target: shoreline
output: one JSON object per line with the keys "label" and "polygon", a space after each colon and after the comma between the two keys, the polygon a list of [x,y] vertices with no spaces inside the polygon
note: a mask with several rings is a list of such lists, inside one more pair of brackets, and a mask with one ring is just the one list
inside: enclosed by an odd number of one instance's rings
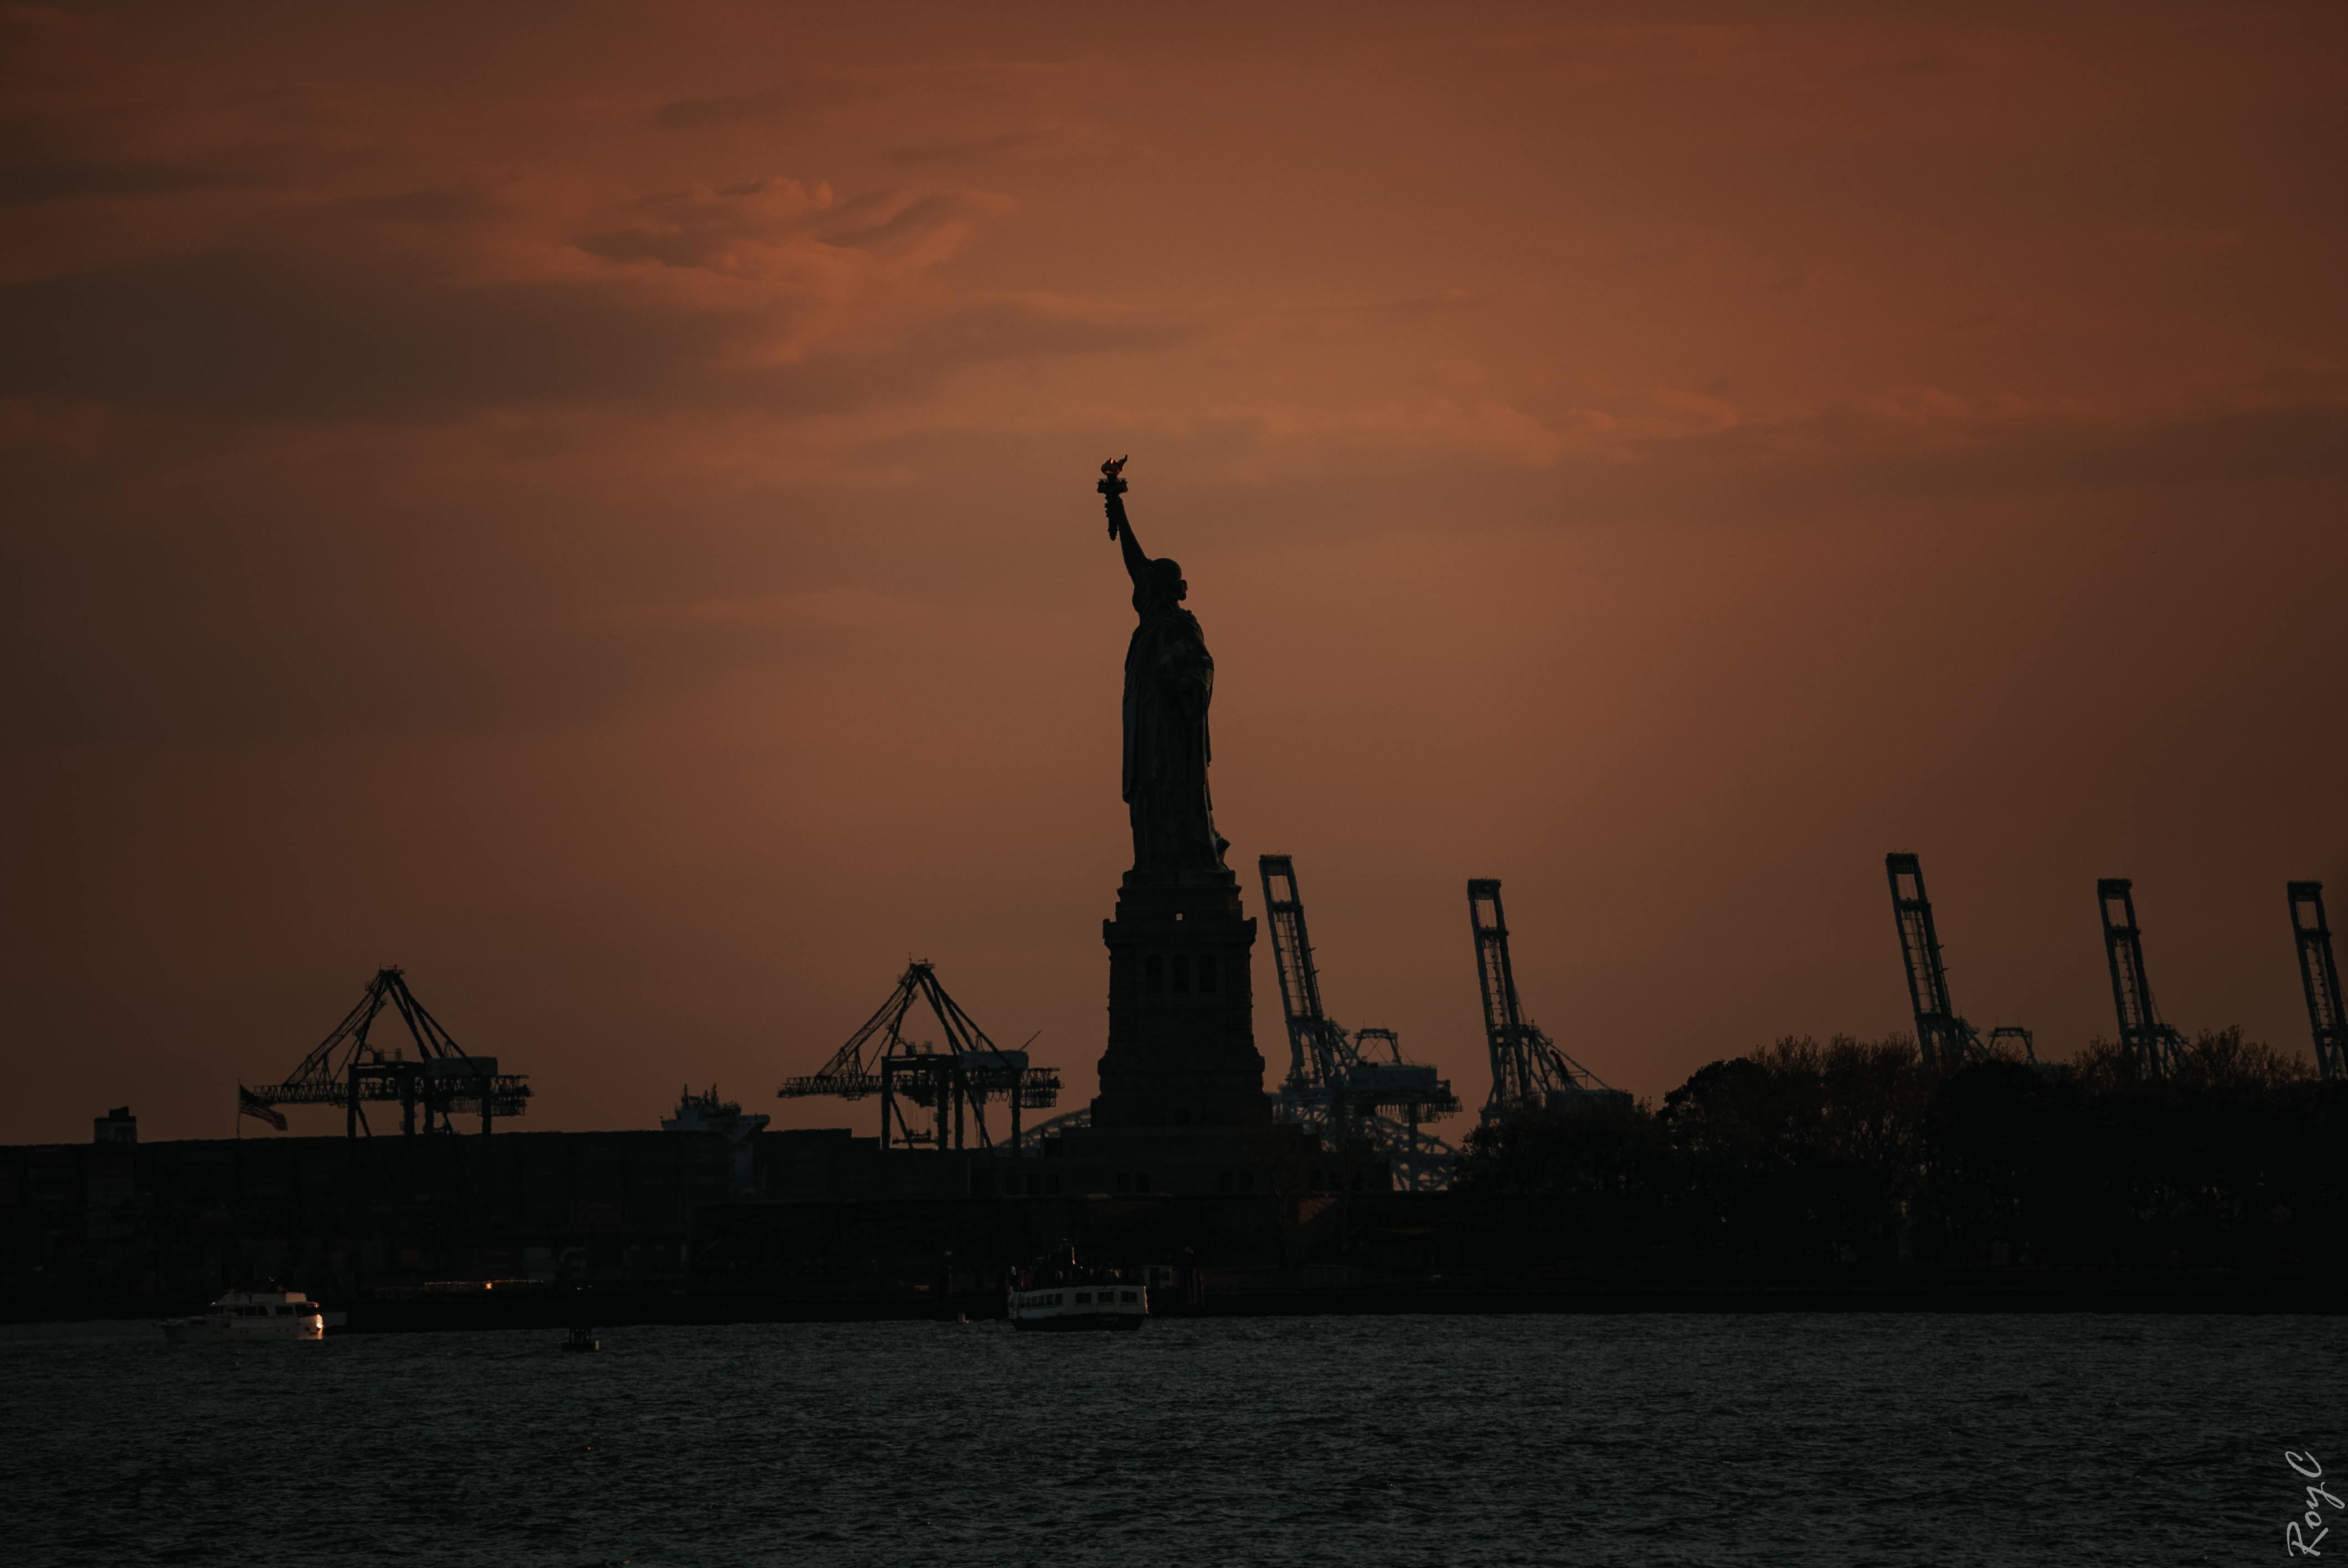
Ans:
{"label": "shoreline", "polygon": [[[1976,1276],[1898,1282],[1774,1281],[1527,1283],[1405,1281],[1280,1287],[1243,1281],[1212,1282],[1188,1302],[1165,1290],[1154,1316],[1183,1318],[1478,1316],[1879,1314],[1969,1315],[2341,1316],[2348,1313],[2348,1278],[2307,1276],[2181,1279],[2126,1276],[2023,1281]],[[362,1292],[324,1304],[346,1317],[336,1335],[561,1328],[582,1320],[602,1327],[783,1322],[982,1321],[1004,1317],[1000,1292],[807,1291],[647,1278],[572,1286],[508,1281],[491,1288],[394,1288]],[[75,1322],[160,1320],[191,1306],[150,1299],[0,1304],[0,1323],[15,1326]]]}

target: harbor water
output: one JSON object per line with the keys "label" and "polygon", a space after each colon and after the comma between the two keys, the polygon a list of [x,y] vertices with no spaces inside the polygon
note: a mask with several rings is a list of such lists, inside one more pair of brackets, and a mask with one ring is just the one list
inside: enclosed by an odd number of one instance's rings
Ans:
{"label": "harbor water", "polygon": [[594,1355],[561,1355],[556,1332],[335,1337],[311,1345],[172,1346],[147,1324],[35,1325],[0,1329],[0,1377],[13,1440],[0,1490],[11,1561],[44,1563],[547,1564],[960,1563],[2225,1563],[2276,1561],[2306,1501],[2287,1449],[2348,1481],[2348,1348],[2336,1318],[2243,1317],[1661,1316],[1159,1320],[1139,1335],[1017,1336],[1002,1322],[609,1328]]}

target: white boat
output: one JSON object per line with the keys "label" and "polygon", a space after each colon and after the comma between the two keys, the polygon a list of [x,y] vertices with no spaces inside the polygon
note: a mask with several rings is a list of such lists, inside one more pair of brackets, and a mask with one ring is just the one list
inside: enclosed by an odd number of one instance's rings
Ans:
{"label": "white boat", "polygon": [[159,1325],[171,1343],[231,1343],[321,1340],[325,1325],[320,1306],[300,1292],[232,1291],[214,1302],[203,1314],[163,1321]]}
{"label": "white boat", "polygon": [[1015,1274],[1007,1288],[1006,1315],[1018,1330],[1139,1329],[1148,1321],[1148,1294],[1143,1272],[1086,1267],[1076,1264],[1072,1255]]}

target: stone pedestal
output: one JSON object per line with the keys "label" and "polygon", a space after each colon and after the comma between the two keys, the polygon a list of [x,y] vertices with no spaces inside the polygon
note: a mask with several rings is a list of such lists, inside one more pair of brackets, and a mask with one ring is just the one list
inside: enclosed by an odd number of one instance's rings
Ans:
{"label": "stone pedestal", "polygon": [[1254,1047],[1251,1030],[1251,957],[1257,922],[1241,915],[1237,879],[1230,873],[1128,874],[1114,917],[1104,922],[1103,935],[1111,958],[1107,1050],[1098,1062],[1101,1092],[1092,1102],[1091,1125],[1101,1132],[1170,1127],[1263,1130],[1272,1123],[1264,1091],[1264,1061]]}
{"label": "stone pedestal", "polygon": [[1251,951],[1258,923],[1242,916],[1237,877],[1227,872],[1128,873],[1102,934],[1110,957],[1108,1042],[1098,1066],[1101,1091],[1091,1102],[1090,1127],[1046,1141],[1041,1169],[1014,1173],[1023,1184],[1031,1181],[1046,1194],[1171,1197],[1321,1194],[1388,1188],[1391,1175],[1365,1149],[1324,1152],[1315,1133],[1275,1121],[1251,1028]]}

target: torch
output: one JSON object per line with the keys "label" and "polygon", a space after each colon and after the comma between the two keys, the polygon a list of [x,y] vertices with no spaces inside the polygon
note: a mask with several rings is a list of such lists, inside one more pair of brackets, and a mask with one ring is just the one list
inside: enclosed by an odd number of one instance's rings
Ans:
{"label": "torch", "polygon": [[1107,527],[1110,538],[1115,539],[1118,533],[1118,515],[1122,508],[1114,500],[1128,490],[1128,485],[1119,475],[1128,457],[1121,456],[1101,464],[1102,478],[1097,486],[1097,491],[1109,499],[1110,510]]}

